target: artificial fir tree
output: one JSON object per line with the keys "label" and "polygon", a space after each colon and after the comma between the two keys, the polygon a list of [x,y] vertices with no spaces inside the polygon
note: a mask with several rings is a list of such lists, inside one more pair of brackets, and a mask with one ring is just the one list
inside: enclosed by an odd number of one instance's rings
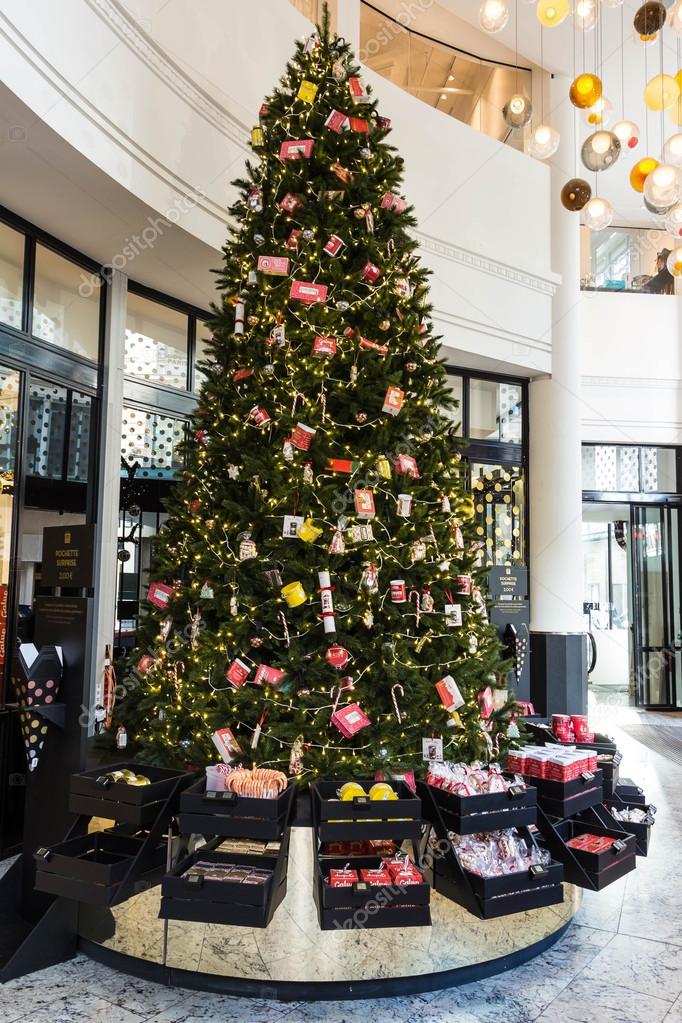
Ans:
{"label": "artificial fir tree", "polygon": [[[200,765],[217,759],[213,733],[229,727],[240,748],[234,762],[276,765],[307,780],[319,776],[357,776],[421,763],[423,737],[443,736],[448,760],[487,757],[502,751],[511,703],[491,699],[501,677],[499,647],[478,589],[480,554],[474,541],[465,469],[452,437],[452,400],[429,320],[427,280],[408,230],[416,221],[400,191],[402,162],[386,140],[391,124],[379,114],[347,44],[331,36],[326,22],[306,44],[299,43],[279,86],[264,102],[250,141],[256,155],[230,212],[236,225],[225,248],[209,355],[184,471],[168,506],[169,520],[157,540],[150,605],[133,662],[143,680],[117,711],[145,758],[161,763]],[[450,675],[465,702],[454,711],[453,684],[435,685]]]}

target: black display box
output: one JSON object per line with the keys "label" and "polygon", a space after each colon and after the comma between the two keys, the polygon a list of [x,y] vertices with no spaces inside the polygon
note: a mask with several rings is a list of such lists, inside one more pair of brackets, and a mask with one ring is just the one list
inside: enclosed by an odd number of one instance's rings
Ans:
{"label": "black display box", "polygon": [[606,809],[610,812],[612,806],[621,809],[637,806],[638,809],[644,809],[650,816],[650,822],[634,822],[617,820],[613,818],[613,828],[620,828],[635,837],[636,847],[636,855],[644,857],[648,856],[648,851],[654,819],[655,806],[652,811],[650,804],[639,805],[632,803],[625,803],[620,800],[606,800]]}
{"label": "black display box", "polygon": [[603,774],[601,770],[583,772],[579,777],[566,782],[527,777],[528,782],[534,785],[537,791],[538,804],[549,816],[561,818],[570,817],[590,807],[603,803]]}
{"label": "black display box", "polygon": [[565,748],[575,747],[579,749],[589,749],[604,753],[617,753],[617,747],[613,739],[604,733],[594,732],[594,741],[584,742],[578,741],[562,742],[555,737],[548,724],[539,724],[528,722],[527,725],[536,741],[549,745],[555,744]]}
{"label": "black display box", "polygon": [[[36,866],[36,890],[95,905],[110,905],[119,892],[121,884],[127,878],[134,860],[141,851],[146,836],[138,837],[112,830],[92,833],[68,839],[51,847],[38,849],[34,855]],[[145,863],[151,869],[164,866],[166,855],[166,843],[158,845]]]}
{"label": "black display box", "polygon": [[[159,918],[251,927],[267,927],[286,894],[289,836],[287,831],[277,856],[244,855],[237,853],[222,853],[202,847],[180,861],[162,880],[162,893]],[[183,873],[198,861],[249,866],[272,872],[272,876],[264,884],[250,885],[237,882],[182,878]]]}
{"label": "black display box", "polygon": [[[314,889],[314,897],[318,912],[319,923],[322,930],[342,929],[346,930],[379,929],[398,927],[427,926],[431,925],[430,906],[430,887],[428,883],[405,886],[392,885],[388,886],[355,885],[351,888],[332,888],[324,879],[330,868],[342,868],[348,861],[342,858],[325,858],[322,865],[317,862]],[[378,857],[355,858],[352,862],[354,869],[373,868],[382,864]]]}
{"label": "black display box", "polygon": [[297,786],[292,782],[276,799],[265,799],[241,796],[230,792],[207,792],[205,777],[181,793],[178,820],[181,833],[190,834],[212,835],[226,837],[243,837],[273,840],[279,838],[288,819]]}
{"label": "black display box", "polygon": [[[436,786],[429,786],[433,798],[443,814],[444,820],[449,830],[460,835],[465,835],[531,825],[537,822],[537,793],[533,782],[529,781],[526,787],[512,785],[508,792],[479,794],[464,796],[448,792]],[[504,775],[508,780],[512,780],[512,775]]]}
{"label": "black display box", "polygon": [[[185,772],[127,762],[110,765],[72,775],[70,781],[69,809],[71,813],[99,817],[127,824],[143,826],[153,821],[181,778],[188,778]],[[125,769],[144,775],[150,779],[150,785],[132,786],[122,782],[112,782],[106,774]]]}
{"label": "black display box", "polygon": [[[402,780],[388,783],[398,792],[398,800],[381,800],[371,801],[368,797],[356,798],[351,801],[340,801],[336,794],[344,783],[343,779],[314,782],[312,788],[313,812],[319,840],[324,841],[363,839],[392,839],[396,840],[417,839],[421,836],[421,801]],[[369,779],[358,782],[367,790],[377,783]]]}
{"label": "black display box", "polygon": [[619,766],[622,760],[622,755],[618,750],[613,754],[604,754],[612,758],[609,760],[598,760],[598,766],[603,775],[604,798],[613,798],[619,779]]}
{"label": "black display box", "polygon": [[[635,836],[624,831],[607,828],[572,820],[563,820],[554,825],[554,831],[563,844],[564,852],[563,858],[566,880],[578,886],[599,891],[636,868],[636,845]],[[584,833],[613,837],[617,843],[602,853],[592,853],[567,846],[566,842]]]}
{"label": "black display box", "polygon": [[624,802],[642,806],[647,805],[645,795],[643,789],[639,786],[630,778],[623,778],[618,781],[615,787],[614,796]]}

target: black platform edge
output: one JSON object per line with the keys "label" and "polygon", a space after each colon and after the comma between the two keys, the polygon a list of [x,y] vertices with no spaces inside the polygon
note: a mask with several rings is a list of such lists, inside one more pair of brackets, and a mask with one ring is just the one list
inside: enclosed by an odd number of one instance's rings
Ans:
{"label": "black platform edge", "polygon": [[79,950],[93,960],[124,973],[164,985],[230,996],[258,998],[262,1000],[314,1002],[319,1001],[373,999],[417,994],[460,986],[504,973],[526,963],[551,948],[567,931],[573,922],[572,918],[550,935],[516,952],[481,963],[431,974],[371,980],[323,982],[261,981],[215,975],[179,969],[131,956],[100,945],[87,939],[79,939]]}

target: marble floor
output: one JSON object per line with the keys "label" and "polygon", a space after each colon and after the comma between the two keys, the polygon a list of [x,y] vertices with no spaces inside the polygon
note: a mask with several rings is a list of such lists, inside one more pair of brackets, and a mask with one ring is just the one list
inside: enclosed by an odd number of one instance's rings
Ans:
{"label": "marble floor", "polygon": [[[590,718],[595,729],[616,734],[625,758],[620,773],[636,779],[659,809],[648,859],[639,859],[637,870],[600,893],[585,892],[583,904],[567,933],[551,950],[522,967],[474,985],[416,996],[367,1002],[279,1003],[241,999],[166,988],[114,972],[81,956],[67,963],[0,987],[0,1023],[224,1023],[242,1018],[253,1023],[312,1021],[327,1023],[360,1023],[370,1012],[374,1023],[401,1023],[417,1019],[422,1023],[509,1023],[574,1021],[578,1023],[682,1023],[682,887],[679,882],[682,811],[676,808],[682,786],[682,769],[620,731],[618,725],[639,721],[641,713],[624,705],[623,694],[602,693],[591,703]],[[648,715],[644,720],[679,727],[682,748],[682,715]]]}

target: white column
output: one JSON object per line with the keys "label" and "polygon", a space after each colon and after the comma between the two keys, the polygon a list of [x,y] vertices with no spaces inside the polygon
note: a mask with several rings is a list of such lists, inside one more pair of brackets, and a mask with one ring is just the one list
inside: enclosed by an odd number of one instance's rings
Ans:
{"label": "white column", "polygon": [[336,32],[349,43],[354,53],[358,57],[360,46],[360,15],[361,9],[360,0],[340,0],[336,5]]}
{"label": "white column", "polygon": [[533,380],[530,385],[530,462],[529,466],[530,522],[531,632],[584,632],[582,616],[583,586],[581,481],[580,354],[580,251],[579,214],[566,211],[560,203],[560,192],[565,181],[574,176],[575,142],[574,125],[575,111],[568,98],[569,80],[556,76],[551,83],[550,121],[561,133],[561,142],[551,168],[551,206],[552,270],[561,275],[562,282],[557,289],[552,308],[552,377]]}
{"label": "white column", "polygon": [[103,368],[103,381],[98,458],[99,471],[95,549],[95,590],[93,624],[92,671],[91,701],[93,705],[100,699],[104,665],[105,647],[113,642],[117,577],[117,539],[119,506],[121,435],[124,369],[124,349],[127,303],[128,276],[114,270],[107,291]]}

